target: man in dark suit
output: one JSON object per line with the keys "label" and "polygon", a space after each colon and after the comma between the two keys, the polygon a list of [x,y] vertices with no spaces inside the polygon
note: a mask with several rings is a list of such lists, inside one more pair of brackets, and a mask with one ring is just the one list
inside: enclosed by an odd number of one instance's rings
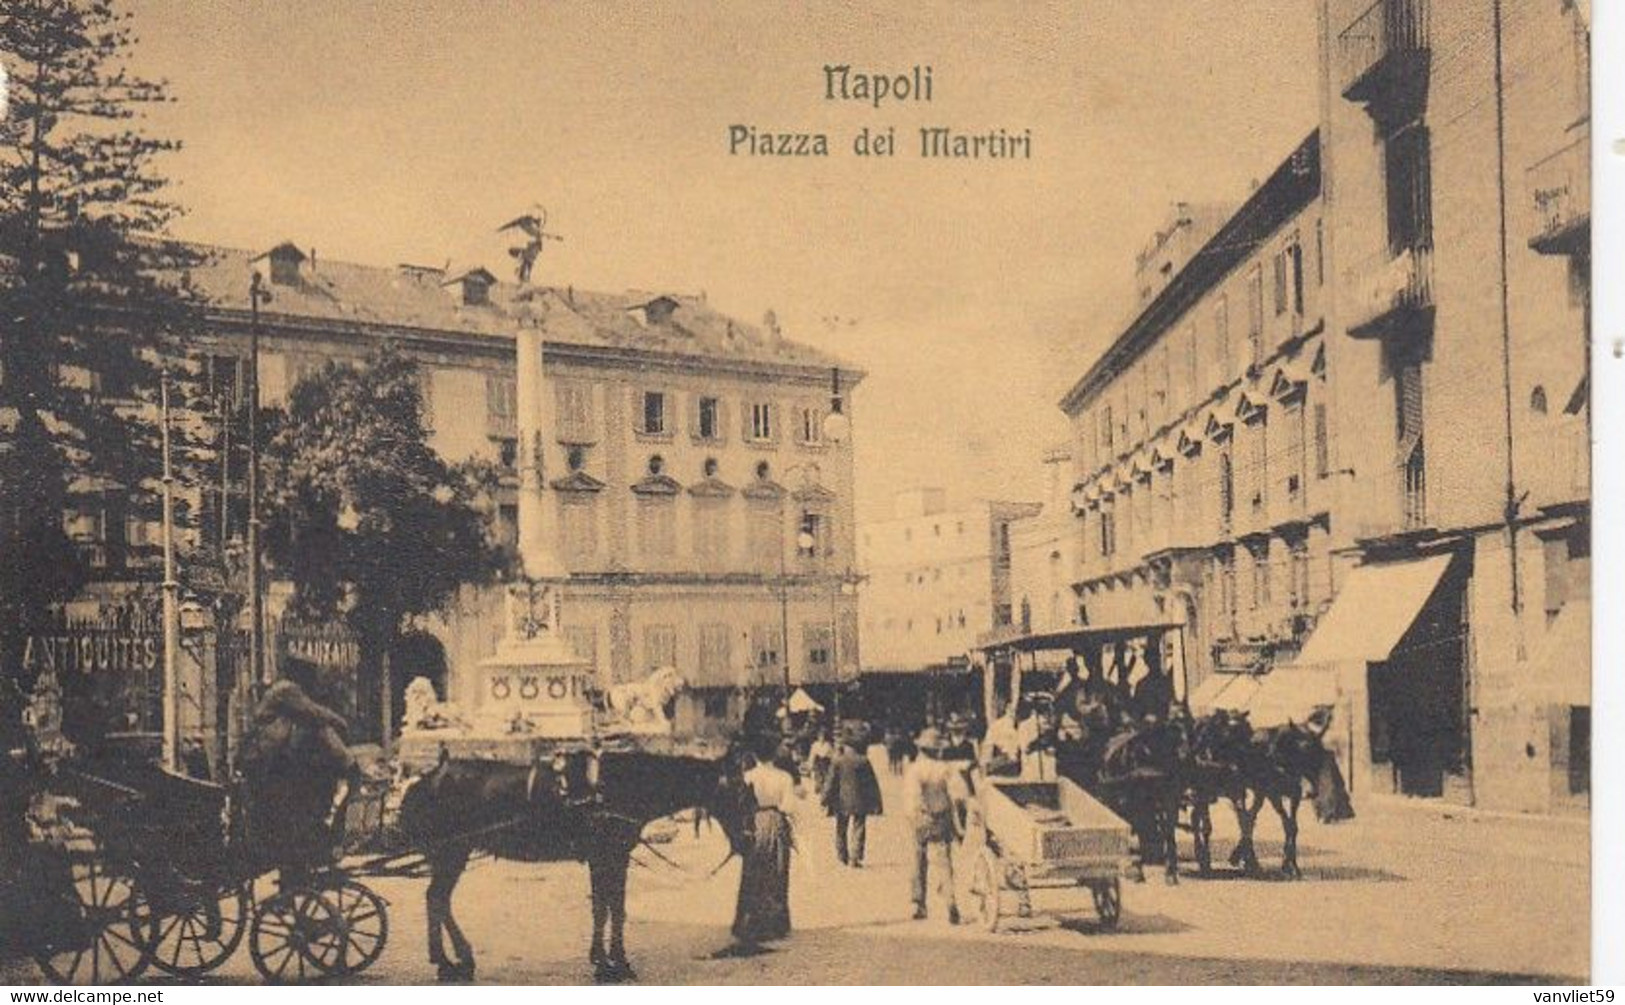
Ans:
{"label": "man in dark suit", "polygon": [[865,852],[867,816],[882,814],[882,803],[878,780],[866,754],[860,748],[860,741],[846,734],[826,776],[820,795],[825,811],[834,816],[836,824],[836,853],[841,863],[861,869]]}

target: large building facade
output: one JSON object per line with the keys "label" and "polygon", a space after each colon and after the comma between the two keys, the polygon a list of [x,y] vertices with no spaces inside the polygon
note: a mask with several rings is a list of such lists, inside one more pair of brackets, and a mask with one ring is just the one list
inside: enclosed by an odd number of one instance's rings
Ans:
{"label": "large building facade", "polygon": [[[1521,810],[1584,808],[1589,787],[1589,30],[1586,5],[1568,0],[1504,0],[1480,5],[1408,0],[1323,0],[1322,139],[1328,246],[1336,268],[1328,310],[1335,419],[1334,466],[1347,472],[1338,503],[1334,546],[1363,581],[1336,618],[1344,627],[1303,656],[1337,665],[1373,788]],[[1376,648],[1353,639],[1389,615],[1401,619]],[[1385,601],[1408,576],[1416,580],[1406,601]]]}
{"label": "large building facade", "polygon": [[[1096,625],[1178,620],[1187,623],[1188,674],[1193,689],[1215,670],[1257,671],[1294,653],[1332,593],[1330,518],[1333,472],[1323,300],[1328,278],[1323,238],[1318,137],[1311,135],[1230,217],[1205,224],[1183,208],[1138,262],[1169,276],[1139,303],[1138,314],[1061,402],[1075,432],[1071,451],[1078,477],[1071,496],[1079,540],[1076,587],[1082,623]],[[1181,233],[1186,252],[1173,258],[1156,252]]]}
{"label": "large building facade", "polygon": [[[315,252],[286,243],[261,254],[213,248],[187,279],[207,300],[208,331],[193,349],[234,421],[221,423],[217,435],[240,437],[251,323],[250,279],[256,272],[271,297],[259,310],[258,378],[262,404],[276,406],[298,381],[331,361],[361,361],[387,340],[417,362],[431,444],[448,462],[485,458],[504,472],[496,512],[499,538],[516,547],[518,433],[515,332],[521,322],[542,327],[546,375],[543,412],[544,533],[570,575],[564,594],[564,633],[604,684],[642,677],[656,667],[676,667],[700,696],[685,712],[700,717],[729,714],[728,694],[742,688],[852,678],[858,661],[851,447],[846,438],[859,373],[783,336],[775,324],[752,325],[721,315],[703,297],[545,289],[521,310],[512,287],[482,269],[386,268],[317,259]],[[492,654],[501,633],[502,590],[468,588],[442,616],[424,619],[414,645],[397,655],[391,681],[349,679],[343,699],[360,739],[385,740],[402,687],[414,676],[429,676],[448,698],[475,712],[485,700],[477,673],[458,673]],[[286,626],[279,610],[287,589],[271,584],[271,655],[285,650],[316,659],[339,679],[360,673],[355,646],[334,626]],[[183,488],[206,518],[195,532],[240,538],[244,525],[242,452],[226,449],[218,480]],[[154,538],[154,527],[128,531],[110,517],[119,501],[109,492],[66,519],[89,554],[133,553],[128,537]],[[102,604],[135,567],[121,561],[103,561],[103,579],[81,607]],[[227,677],[200,670],[188,686],[200,708],[215,708]],[[209,715],[187,729],[206,736],[216,724]]]}
{"label": "large building facade", "polygon": [[1014,539],[1019,527],[1039,513],[1041,505],[1031,502],[987,501],[950,509],[943,488],[921,488],[897,494],[891,519],[867,522],[860,528],[862,567],[865,580],[861,598],[865,672],[909,674],[962,665],[980,637],[994,629],[1015,625],[1019,616],[1013,578]]}
{"label": "large building facade", "polygon": [[1186,206],[1140,257],[1139,313],[1062,402],[1073,424],[1081,555],[1076,584],[1084,623],[1184,621],[1194,705],[1241,707],[1278,719],[1329,703],[1338,711],[1330,737],[1358,793],[1396,793],[1519,811],[1583,811],[1589,796],[1589,29],[1585,5],[1564,0],[1504,0],[1483,6],[1405,0],[1322,0],[1321,127],[1210,234]]}

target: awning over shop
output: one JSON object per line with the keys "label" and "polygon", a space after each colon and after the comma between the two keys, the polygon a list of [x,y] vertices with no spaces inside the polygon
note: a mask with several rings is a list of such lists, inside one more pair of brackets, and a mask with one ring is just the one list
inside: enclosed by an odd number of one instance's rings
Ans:
{"label": "awning over shop", "polygon": [[1193,689],[1188,703],[1194,713],[1199,715],[1222,709],[1236,712],[1247,711],[1252,697],[1261,687],[1260,677],[1250,674],[1213,673],[1207,677]]}
{"label": "awning over shop", "polygon": [[1588,600],[1574,600],[1565,604],[1536,647],[1530,665],[1537,682],[1537,691],[1555,703],[1571,705],[1590,705],[1591,627],[1591,606]]}
{"label": "awning over shop", "polygon": [[1249,723],[1257,729],[1284,724],[1288,722],[1304,723],[1316,709],[1336,705],[1338,694],[1335,672],[1331,668],[1290,665],[1280,665],[1260,679],[1260,685],[1248,702]]}
{"label": "awning over shop", "polygon": [[1406,561],[1356,567],[1296,659],[1297,664],[1308,665],[1355,660],[1378,663],[1387,660],[1434,591],[1452,559],[1446,554]]}

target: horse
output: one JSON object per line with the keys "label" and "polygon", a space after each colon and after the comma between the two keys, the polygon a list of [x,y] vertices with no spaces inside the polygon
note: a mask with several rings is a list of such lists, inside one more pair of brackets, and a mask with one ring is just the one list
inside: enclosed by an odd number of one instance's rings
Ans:
{"label": "horse", "polygon": [[1244,713],[1217,710],[1193,722],[1184,778],[1185,788],[1184,798],[1190,809],[1190,824],[1196,860],[1202,876],[1211,875],[1212,804],[1222,798],[1229,800],[1248,839],[1246,843],[1249,850],[1251,819],[1246,816],[1248,792],[1242,770],[1242,764],[1252,739],[1253,731]]}
{"label": "horse", "polygon": [[1292,722],[1254,730],[1238,762],[1243,782],[1253,797],[1245,809],[1238,808],[1242,835],[1231,857],[1232,863],[1241,865],[1251,874],[1260,869],[1253,846],[1253,831],[1258,813],[1266,800],[1281,818],[1285,838],[1281,871],[1290,878],[1302,878],[1297,859],[1298,811],[1306,789],[1320,821],[1329,824],[1353,818],[1354,810],[1334,754],[1322,743],[1324,729]]}
{"label": "horse", "polygon": [[[410,843],[426,858],[431,877],[426,895],[429,958],[442,980],[472,980],[476,955],[452,912],[452,895],[475,850],[513,861],[581,861],[589,870],[593,921],[589,960],[600,983],[634,979],[624,948],[627,879],[631,857],[646,824],[683,809],[702,807],[722,826],[734,855],[743,849],[747,792],[733,754],[716,759],[612,751],[528,765],[446,759],[410,786],[403,798],[399,822]],[[443,935],[450,935],[453,955],[446,954]]]}
{"label": "horse", "polygon": [[1146,865],[1160,863],[1165,866],[1165,881],[1170,885],[1178,884],[1176,827],[1183,788],[1183,762],[1188,742],[1186,723],[1179,717],[1139,723],[1123,723],[1103,703],[1079,701],[1064,710],[1065,725],[1055,740],[1057,772],[1085,788],[1132,824],[1139,839],[1139,864],[1142,871]]}

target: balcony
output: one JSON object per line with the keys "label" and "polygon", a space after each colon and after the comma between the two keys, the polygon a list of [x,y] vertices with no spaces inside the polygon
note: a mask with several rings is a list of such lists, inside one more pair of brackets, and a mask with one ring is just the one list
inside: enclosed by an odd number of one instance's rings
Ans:
{"label": "balcony", "polygon": [[1526,170],[1526,189],[1534,211],[1534,230],[1528,242],[1530,248],[1541,254],[1572,255],[1585,253],[1589,248],[1590,222],[1590,135],[1588,121],[1572,131],[1569,143]]}
{"label": "balcony", "polygon": [[1430,324],[1434,305],[1432,285],[1433,279],[1431,248],[1419,247],[1385,252],[1354,268],[1351,276],[1353,293],[1347,319],[1348,334],[1355,338],[1382,338],[1397,334],[1420,334]]}
{"label": "balcony", "polygon": [[1346,100],[1370,104],[1383,100],[1424,93],[1429,54],[1428,0],[1377,0],[1338,35],[1335,52],[1338,87]]}

